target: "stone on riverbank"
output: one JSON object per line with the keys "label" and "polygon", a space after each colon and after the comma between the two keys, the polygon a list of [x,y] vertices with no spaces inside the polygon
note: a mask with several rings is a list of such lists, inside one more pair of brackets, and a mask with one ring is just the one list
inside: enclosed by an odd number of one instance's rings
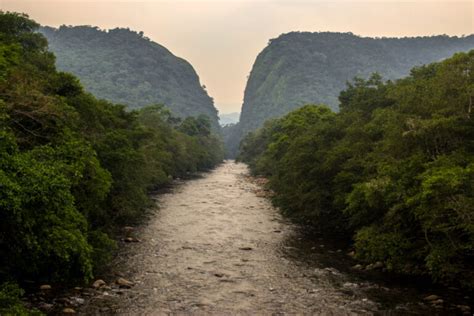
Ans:
{"label": "stone on riverbank", "polygon": [[457,308],[464,314],[465,314],[469,315],[471,312],[471,307],[467,305],[456,305]]}
{"label": "stone on riverbank", "polygon": [[70,308],[64,308],[62,311],[63,314],[75,314],[76,312],[74,309]]}
{"label": "stone on riverbank", "polygon": [[440,297],[436,295],[430,295],[424,298],[425,301],[435,301],[439,299],[440,299]]}
{"label": "stone on riverbank", "polygon": [[363,270],[364,268],[361,264],[357,264],[352,267],[352,268],[356,270]]}
{"label": "stone on riverbank", "polygon": [[250,251],[254,249],[251,247],[241,247],[238,249],[246,251]]}
{"label": "stone on riverbank", "polygon": [[133,237],[127,237],[123,239],[124,242],[131,243],[136,243],[141,241],[137,238]]}
{"label": "stone on riverbank", "polygon": [[97,280],[93,282],[92,287],[96,289],[100,288],[101,287],[106,285],[106,282],[105,281],[101,279],[97,279]]}
{"label": "stone on riverbank", "polygon": [[132,282],[123,278],[120,278],[116,280],[116,284],[123,288],[130,288],[134,286],[135,284]]}

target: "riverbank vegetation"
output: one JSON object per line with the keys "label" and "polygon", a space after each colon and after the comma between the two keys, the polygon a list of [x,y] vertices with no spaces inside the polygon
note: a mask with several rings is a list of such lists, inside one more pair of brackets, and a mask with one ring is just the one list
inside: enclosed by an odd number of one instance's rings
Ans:
{"label": "riverbank vegetation", "polygon": [[16,298],[23,292],[14,283],[32,282],[88,282],[96,271],[109,261],[116,246],[111,236],[117,227],[136,222],[150,204],[148,192],[166,184],[176,177],[182,177],[189,173],[211,168],[222,160],[223,154],[221,142],[212,132],[210,119],[205,116],[189,117],[182,121],[173,117],[167,109],[160,105],[149,106],[137,111],[126,111],[124,106],[97,99],[84,91],[78,80],[70,74],[55,70],[55,56],[49,52],[46,39],[37,32],[38,24],[21,14],[0,12],[0,284],[4,283],[0,290],[0,313],[8,314],[9,305],[18,305],[11,312],[22,311]]}
{"label": "riverbank vegetation", "polygon": [[408,77],[392,82],[384,82],[376,73],[368,79],[356,79],[339,95],[340,113],[335,113],[323,105],[309,105],[294,111],[282,118],[268,121],[263,128],[247,135],[241,144],[240,160],[248,163],[253,173],[269,177],[269,187],[276,192],[274,201],[284,213],[322,232],[352,236],[357,259],[367,263],[382,262],[388,270],[412,275],[428,275],[436,282],[455,284],[470,288],[474,286],[474,52],[456,54],[444,61],[412,69]]}

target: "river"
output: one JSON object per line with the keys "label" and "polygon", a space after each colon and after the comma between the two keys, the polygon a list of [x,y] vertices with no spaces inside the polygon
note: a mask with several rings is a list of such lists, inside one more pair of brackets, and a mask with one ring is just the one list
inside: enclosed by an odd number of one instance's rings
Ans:
{"label": "river", "polygon": [[382,314],[396,315],[449,313],[449,309],[437,308],[423,302],[423,297],[433,293],[405,283],[386,284],[378,281],[375,275],[352,270],[353,260],[346,254],[348,250],[326,242],[321,238],[305,238],[294,225],[284,220],[268,199],[257,194],[259,187],[249,179],[247,168],[244,164],[228,161],[202,177],[177,184],[171,191],[157,196],[157,205],[147,223],[135,232],[141,242],[124,244],[124,248],[114,264],[123,276],[136,284],[130,289],[110,289],[91,299],[80,311],[85,314],[159,315],[163,314],[236,315],[322,314],[327,315]]}

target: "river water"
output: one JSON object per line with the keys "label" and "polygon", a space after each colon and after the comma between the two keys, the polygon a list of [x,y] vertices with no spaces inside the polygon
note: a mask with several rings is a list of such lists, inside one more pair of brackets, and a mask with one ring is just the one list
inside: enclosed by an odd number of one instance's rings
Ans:
{"label": "river water", "polygon": [[351,265],[356,264],[346,255],[347,249],[325,243],[323,239],[303,237],[295,226],[285,221],[267,199],[256,194],[259,188],[255,183],[249,180],[247,166],[229,161],[199,178],[176,185],[170,192],[157,196],[157,206],[149,220],[136,234],[141,242],[127,244],[114,264],[126,278],[136,283],[131,289],[109,291],[90,300],[82,310],[84,314],[163,315],[169,314],[236,315],[322,314],[326,315],[385,314],[393,315],[450,313],[448,309],[435,308],[422,300],[425,295],[433,294],[431,290],[416,288],[406,284],[388,285],[374,280],[374,276],[351,270]]}

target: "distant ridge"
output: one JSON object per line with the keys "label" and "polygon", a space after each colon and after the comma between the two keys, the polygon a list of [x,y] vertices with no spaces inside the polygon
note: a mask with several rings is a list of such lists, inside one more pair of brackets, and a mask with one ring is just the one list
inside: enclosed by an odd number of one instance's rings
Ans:
{"label": "distant ridge", "polygon": [[238,112],[235,112],[231,113],[219,114],[220,124],[222,126],[224,126],[230,124],[234,124],[238,123],[240,115],[240,113]]}

